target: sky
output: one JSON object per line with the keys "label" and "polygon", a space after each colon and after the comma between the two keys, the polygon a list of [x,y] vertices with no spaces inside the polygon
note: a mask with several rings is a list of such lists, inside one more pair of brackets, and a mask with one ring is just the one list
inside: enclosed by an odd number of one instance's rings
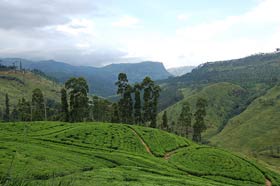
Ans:
{"label": "sky", "polygon": [[197,65],[207,62],[238,58],[262,52],[271,52],[280,47],[280,0],[169,0],[46,0],[0,0],[0,57],[19,57],[34,60],[46,60],[51,59],[77,65],[102,66],[114,63],[149,61],[160,61],[168,68],[173,67]]}

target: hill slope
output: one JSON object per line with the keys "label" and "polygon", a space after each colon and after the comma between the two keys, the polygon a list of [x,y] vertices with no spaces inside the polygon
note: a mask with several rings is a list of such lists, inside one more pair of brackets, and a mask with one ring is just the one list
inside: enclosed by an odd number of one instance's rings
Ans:
{"label": "hill slope", "polygon": [[18,71],[0,71],[0,108],[3,108],[4,103],[5,99],[5,94],[8,93],[9,95],[10,100],[10,104],[13,105],[17,104],[19,99],[23,98],[23,97],[28,100],[31,100],[32,92],[35,88],[38,88],[42,90],[43,94],[46,98],[50,100],[59,101],[60,99],[60,92],[61,86],[56,83],[45,78],[39,75],[26,71],[25,73]]}
{"label": "hill slope", "polygon": [[222,147],[237,151],[241,151],[247,153],[251,153],[255,154],[260,155],[262,159],[266,160],[273,165],[280,165],[280,127],[279,123],[280,119],[280,86],[276,86],[269,90],[265,95],[260,97],[252,102],[245,111],[229,120],[224,130],[216,136],[211,139],[211,143]]}
{"label": "hill slope", "polygon": [[[208,103],[206,120],[207,128],[206,132],[203,135],[206,140],[217,133],[234,113],[242,103],[247,96],[247,91],[239,86],[234,84],[228,83],[217,83],[213,84],[199,88],[195,88],[191,87],[183,89],[182,90],[185,98],[164,110],[167,111],[167,115],[170,125],[174,121],[176,125],[175,127],[179,133],[181,129],[178,123],[179,116],[184,102],[189,102],[191,106],[192,113],[194,113],[196,108],[195,107],[196,102],[199,97],[206,99]],[[161,112],[158,117],[159,124],[160,124],[163,112]]]}
{"label": "hill slope", "polygon": [[29,185],[36,185],[40,184],[51,185],[70,185],[69,182],[76,186],[83,185],[175,185],[208,186],[228,186],[232,185],[241,186],[264,186],[266,181],[271,182],[275,186],[279,185],[280,176],[250,161],[225,151],[209,147],[196,145],[184,138],[168,133],[154,129],[136,126],[115,124],[87,123],[74,123],[76,124],[54,122],[42,123],[44,122],[36,123],[4,123],[0,124],[0,136],[1,142],[0,159],[0,174],[4,183],[7,176],[13,181],[21,180],[25,178]]}
{"label": "hill slope", "polygon": [[196,66],[181,66],[183,67],[180,67],[170,68],[166,70],[171,74],[175,76],[181,76],[192,71],[195,67]]}
{"label": "hill slope", "polygon": [[1,59],[3,64],[8,65],[12,65],[12,63],[21,61],[24,68],[31,69],[38,69],[42,71],[48,75],[55,78],[63,83],[71,77],[75,77],[80,76],[85,77],[89,84],[90,92],[100,96],[107,97],[116,94],[116,90],[115,83],[117,80],[118,74],[122,72],[126,73],[130,82],[139,82],[143,80],[145,76],[149,76],[155,80],[165,79],[172,75],[167,72],[165,68],[162,63],[156,62],[143,62],[131,64],[114,64],[99,68],[95,67],[85,66],[73,66],[66,63],[51,60],[47,61],[39,61],[37,62],[14,58],[7,58]]}
{"label": "hill slope", "polygon": [[266,54],[262,54],[254,55],[239,59],[225,61],[206,63],[194,69],[192,72],[179,77],[167,80],[167,81],[187,84],[198,83],[206,83],[225,82],[229,82],[249,87],[253,84],[260,83],[270,83],[276,81],[280,78],[280,53],[268,53]]}
{"label": "hill slope", "polygon": [[[279,155],[280,148],[278,144],[280,131],[278,126],[279,122],[279,107],[277,97],[280,93],[280,89],[278,88],[280,77],[280,53],[269,53],[255,55],[239,59],[209,63],[204,64],[198,67],[189,73],[180,77],[170,78],[167,80],[161,81],[163,89],[162,97],[160,102],[171,103],[171,106],[167,104],[163,105],[169,114],[170,123],[177,120],[181,108],[181,104],[185,101],[194,102],[198,96],[203,97],[208,100],[209,104],[207,110],[206,122],[209,128],[203,135],[205,140],[209,140],[214,145],[216,145],[240,152],[252,155],[263,160],[279,169],[280,166]],[[237,93],[242,95],[236,97],[227,93],[227,88],[223,86],[210,91],[214,85],[220,85],[226,82],[236,87]],[[179,102],[177,94],[181,92],[182,96]],[[208,90],[208,93],[202,94],[203,90]],[[169,94],[170,90],[176,93]],[[216,123],[214,129],[212,123]],[[219,136],[215,137],[216,133]],[[242,91],[240,92],[237,87]]]}

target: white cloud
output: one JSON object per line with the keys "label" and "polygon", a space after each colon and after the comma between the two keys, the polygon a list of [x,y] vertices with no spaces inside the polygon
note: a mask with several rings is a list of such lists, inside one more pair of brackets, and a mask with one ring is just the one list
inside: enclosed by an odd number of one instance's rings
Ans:
{"label": "white cloud", "polygon": [[58,25],[53,28],[61,32],[75,36],[77,36],[81,34],[87,34],[94,35],[95,31],[94,30],[94,25],[93,21],[86,19],[74,19],[69,22],[69,23],[61,25]]}
{"label": "white cloud", "polygon": [[130,16],[125,16],[121,17],[118,21],[112,23],[112,26],[116,27],[129,28],[134,28],[139,24],[140,20],[137,18]]}
{"label": "white cloud", "polygon": [[181,21],[185,21],[190,19],[190,15],[186,14],[179,14],[177,17],[178,20]]}
{"label": "white cloud", "polygon": [[236,16],[225,17],[224,19],[202,23],[192,26],[181,27],[176,30],[176,34],[172,35],[148,34],[142,35],[138,35],[133,38],[128,38],[125,42],[130,55],[130,57],[143,56],[147,58],[164,62],[167,67],[181,66],[186,65],[197,65],[209,61],[224,60],[242,57],[256,53],[263,52],[271,52],[276,48],[280,46],[280,36],[279,32],[280,26],[280,13],[279,9],[280,5],[280,0],[263,0],[254,8],[243,14]]}
{"label": "white cloud", "polygon": [[[195,23],[192,19],[192,26],[188,22],[194,17],[185,12],[176,16],[178,20],[175,25],[181,24],[181,27],[171,27],[168,19],[163,19],[160,14],[147,21],[144,16],[138,18],[131,16],[126,12],[117,10],[109,16],[102,17],[96,16],[96,11],[100,13],[100,6],[97,6],[96,1],[84,0],[70,4],[70,9],[67,0],[53,0],[49,2],[32,0],[32,2],[21,2],[15,5],[9,1],[0,4],[0,18],[0,55],[13,56],[17,53],[28,58],[36,57],[51,58],[84,64],[88,64],[95,60],[98,65],[122,60],[126,57],[139,58],[164,62],[167,67],[190,65],[196,65],[204,62],[242,57],[254,53],[271,51],[280,46],[280,21],[279,0],[261,0],[257,6],[242,14],[208,22]],[[108,8],[108,3],[102,2],[102,10]],[[164,10],[160,5],[156,4],[158,8]],[[36,2],[36,6],[29,5]],[[117,28],[130,28],[128,29],[115,29]],[[72,12],[73,6],[76,11]]]}

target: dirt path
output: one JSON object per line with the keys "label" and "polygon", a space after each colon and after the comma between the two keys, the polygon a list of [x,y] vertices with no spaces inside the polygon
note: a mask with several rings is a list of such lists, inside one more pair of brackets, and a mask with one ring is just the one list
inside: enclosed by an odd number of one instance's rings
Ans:
{"label": "dirt path", "polygon": [[132,128],[129,127],[132,131],[139,139],[145,148],[148,154],[149,153],[151,155],[153,155],[149,147],[144,141],[140,135]]}
{"label": "dirt path", "polygon": [[163,158],[166,160],[169,160],[172,155],[176,153],[178,149],[172,151],[165,153],[165,154]]}
{"label": "dirt path", "polygon": [[272,186],[272,184],[270,180],[266,179],[265,186]]}
{"label": "dirt path", "polygon": [[165,153],[163,158],[166,160],[169,160],[171,156],[177,153],[177,151],[178,151],[184,148],[189,147],[187,146],[180,146],[182,147],[178,147],[178,148],[171,151]]}

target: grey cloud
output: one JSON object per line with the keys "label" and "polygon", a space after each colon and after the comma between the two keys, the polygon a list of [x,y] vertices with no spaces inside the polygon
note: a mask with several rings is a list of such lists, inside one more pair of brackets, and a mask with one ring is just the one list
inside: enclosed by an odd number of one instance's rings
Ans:
{"label": "grey cloud", "polygon": [[[0,28],[4,29],[8,29],[23,28],[28,29],[36,27],[41,27],[53,25],[61,24],[65,23],[69,21],[70,17],[77,15],[97,15],[101,14],[98,9],[100,2],[93,0],[0,0]],[[102,2],[104,3],[109,2],[106,0]]]}
{"label": "grey cloud", "polygon": [[[0,0],[0,57],[20,57],[35,60],[45,60],[52,59],[62,61],[76,65],[102,66],[111,63],[136,60],[135,59],[125,58],[127,54],[116,49],[108,47],[93,46],[94,50],[92,49],[86,51],[76,48],[77,41],[73,38],[53,29],[46,29],[52,26],[69,23],[74,18],[88,18],[92,19],[95,16],[107,16],[106,9],[102,10],[113,0],[29,0]],[[75,25],[68,25],[75,29],[79,29],[83,26]]]}

